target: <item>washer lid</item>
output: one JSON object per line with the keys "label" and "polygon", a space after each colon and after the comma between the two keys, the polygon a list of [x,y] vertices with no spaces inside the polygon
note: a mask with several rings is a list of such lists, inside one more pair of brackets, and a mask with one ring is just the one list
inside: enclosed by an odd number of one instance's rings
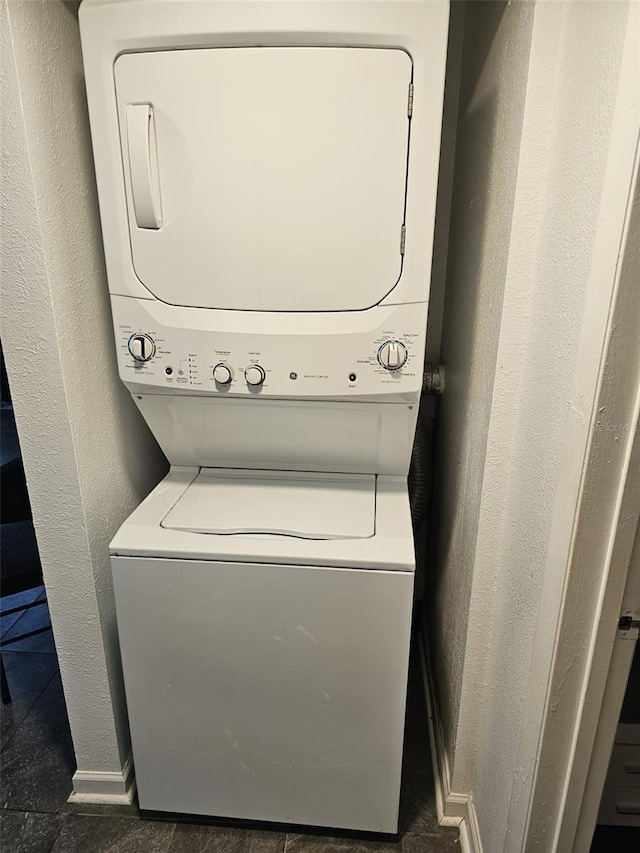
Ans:
{"label": "washer lid", "polygon": [[374,475],[318,474],[303,472],[244,471],[225,469],[203,469],[160,523],[163,528],[198,533],[224,535],[266,534],[318,540],[371,538],[375,532],[375,511],[376,479]]}
{"label": "washer lid", "polygon": [[241,47],[173,50],[120,55],[114,66],[133,265],[139,280],[161,301],[180,306],[263,311],[337,311],[366,309],[380,302],[400,279],[409,133],[408,98],[412,74],[411,57],[399,48]]}

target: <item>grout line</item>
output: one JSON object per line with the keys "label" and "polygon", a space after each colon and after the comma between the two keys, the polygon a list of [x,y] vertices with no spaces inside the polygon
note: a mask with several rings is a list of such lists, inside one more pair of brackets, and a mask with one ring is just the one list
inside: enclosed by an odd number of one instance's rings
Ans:
{"label": "grout line", "polygon": [[[26,616],[32,613],[32,609],[30,608],[19,615],[17,619],[4,631],[0,632],[0,640],[10,639],[13,633],[19,634],[18,627],[20,623],[24,620]],[[44,627],[46,623],[51,624],[51,620],[48,606],[40,608],[41,624],[39,627]],[[43,588],[39,595],[31,597],[27,600],[27,604],[39,601],[46,595],[46,590]],[[10,646],[3,647],[8,651],[11,650]],[[24,651],[29,652],[32,650],[26,649]],[[41,652],[33,652],[36,653],[43,653]],[[20,639],[18,643],[22,642]]]}
{"label": "grout line", "polygon": [[[98,821],[123,821],[136,822],[142,825],[142,820],[139,815],[125,815],[99,814],[84,812],[55,812],[63,818],[86,818]],[[157,822],[167,826],[167,821],[157,821]],[[149,821],[145,821],[145,823],[149,823]]]}
{"label": "grout line", "polygon": [[33,814],[64,817],[58,810],[54,810],[32,809],[34,808],[27,809],[23,806],[13,806],[5,803],[0,809],[0,815],[4,813],[21,814]]}
{"label": "grout line", "polygon": [[[48,655],[57,654],[55,648],[55,640],[53,640],[54,645],[53,650],[44,650],[25,648],[16,648],[16,646],[33,639],[33,635],[30,637],[26,637],[3,647],[3,653],[8,652],[14,652],[18,654],[43,655]],[[53,638],[53,628],[51,624],[51,617],[48,606],[45,612],[42,613],[43,619],[41,623],[37,623],[37,628],[49,628],[48,636]],[[4,641],[11,639],[11,636],[25,617],[29,611],[27,611],[20,616],[7,631],[0,639]],[[43,637],[47,632],[42,632]],[[17,634],[21,633],[17,630]]]}
{"label": "grout line", "polygon": [[[15,730],[2,747],[1,751],[3,752],[7,749],[32,713],[35,707],[51,684],[57,675],[59,675],[59,667],[56,667],[55,672],[51,675],[34,700],[22,719],[17,725]],[[38,654],[32,652],[30,653],[24,652],[21,654]]]}
{"label": "grout line", "polygon": [[[173,844],[177,830],[177,822],[174,822],[172,831],[169,838],[166,850],[170,851],[173,845]],[[141,820],[139,816],[138,814],[138,820]]]}
{"label": "grout line", "polygon": [[21,813],[26,814],[49,815],[57,815],[61,817],[64,815],[57,811],[48,811],[36,808],[25,809],[24,807],[18,806],[12,806],[7,804],[0,807],[0,814],[7,812],[8,813]]}
{"label": "grout line", "polygon": [[59,838],[62,832],[64,818],[60,815],[60,821],[58,831],[47,853],[51,853],[56,845]]}
{"label": "grout line", "polygon": [[55,668],[56,672],[59,672],[59,666],[56,652],[50,651],[51,652],[40,651],[29,651],[17,649],[13,649],[9,647],[4,647],[2,654],[3,657],[8,656],[9,658],[14,655],[18,655],[22,658],[28,655],[32,655],[35,657],[40,658],[48,656],[55,659]]}
{"label": "grout line", "polygon": [[[8,636],[18,624],[25,616],[28,611],[23,611],[5,630],[1,631],[0,639],[4,639],[8,637]],[[3,617],[6,619],[9,617]]]}
{"label": "grout line", "polygon": [[[1,623],[0,619],[0,639],[4,639],[14,628],[29,612],[29,608],[20,614],[6,629],[2,630]],[[44,596],[46,596],[46,591],[43,585],[40,587],[35,587],[31,590],[27,590],[24,592],[34,592],[42,587],[41,592],[37,595],[30,596],[25,599],[25,603],[28,604],[38,601]],[[5,596],[5,599],[14,598],[17,596],[24,595],[24,593],[15,593],[9,596]],[[9,602],[5,602],[5,607],[11,603]],[[5,617],[6,620],[11,617]],[[16,602],[14,606],[18,606]]]}

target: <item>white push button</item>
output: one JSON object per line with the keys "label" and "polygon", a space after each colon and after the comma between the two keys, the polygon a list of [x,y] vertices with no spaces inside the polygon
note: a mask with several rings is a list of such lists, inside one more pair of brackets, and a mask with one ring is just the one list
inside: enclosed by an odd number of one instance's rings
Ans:
{"label": "white push button", "polygon": [[253,386],[258,386],[262,385],[265,379],[265,371],[260,365],[252,365],[245,369],[244,373],[247,384]]}

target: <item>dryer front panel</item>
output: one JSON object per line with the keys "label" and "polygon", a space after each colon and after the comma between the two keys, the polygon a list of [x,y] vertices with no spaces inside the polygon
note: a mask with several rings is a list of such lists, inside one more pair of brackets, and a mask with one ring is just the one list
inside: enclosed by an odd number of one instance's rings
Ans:
{"label": "dryer front panel", "polygon": [[145,52],[120,55],[114,65],[133,268],[140,281],[157,298],[172,305],[237,310],[305,312],[361,310],[377,304],[394,289],[402,273],[402,248],[409,135],[408,103],[413,61],[402,49],[333,47],[238,47]]}

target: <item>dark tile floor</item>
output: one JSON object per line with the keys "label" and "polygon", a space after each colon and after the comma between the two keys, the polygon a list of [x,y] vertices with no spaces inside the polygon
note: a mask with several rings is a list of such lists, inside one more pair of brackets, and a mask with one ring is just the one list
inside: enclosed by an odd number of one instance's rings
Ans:
{"label": "dark tile floor", "polygon": [[[428,745],[425,708],[419,669],[414,664],[411,674],[401,809],[401,836],[397,842],[331,837],[309,833],[289,833],[148,821],[139,820],[136,807],[70,805],[66,802],[71,789],[74,760],[53,640],[49,632],[7,647],[3,657],[13,697],[12,704],[2,708],[0,846],[3,853],[194,853],[367,853],[453,853],[460,850],[457,829],[437,827]],[[17,621],[10,616],[0,630],[3,639],[32,629],[48,619],[45,606],[28,611]],[[8,609],[12,601],[4,598],[3,609]]]}
{"label": "dark tile floor", "polygon": [[598,825],[596,829],[591,849],[591,853],[631,853],[640,849],[640,827],[631,827],[607,825]]}

